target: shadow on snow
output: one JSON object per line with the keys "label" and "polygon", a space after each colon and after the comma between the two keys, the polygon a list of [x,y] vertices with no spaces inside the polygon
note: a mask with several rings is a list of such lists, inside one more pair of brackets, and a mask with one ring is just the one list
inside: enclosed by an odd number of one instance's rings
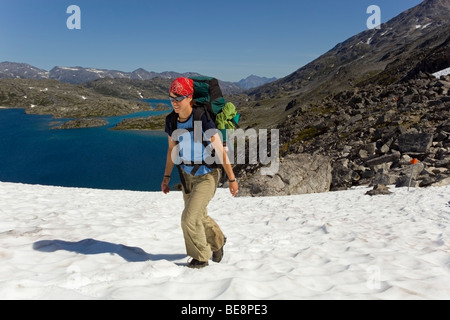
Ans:
{"label": "shadow on snow", "polygon": [[128,262],[142,262],[150,260],[154,261],[159,260],[167,260],[172,261],[184,258],[187,255],[181,254],[156,254],[156,255],[147,253],[142,249],[138,247],[131,247],[120,244],[116,244],[108,242],[100,241],[93,239],[86,239],[76,242],[72,242],[60,240],[46,240],[38,241],[33,244],[33,249],[42,252],[52,252],[60,250],[64,250],[87,255],[92,254],[100,254],[105,253],[116,254],[120,256]]}

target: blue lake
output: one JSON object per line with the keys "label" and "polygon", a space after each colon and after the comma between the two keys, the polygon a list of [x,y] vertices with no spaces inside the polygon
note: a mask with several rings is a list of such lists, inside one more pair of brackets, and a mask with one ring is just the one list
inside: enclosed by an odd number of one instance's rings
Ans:
{"label": "blue lake", "polygon": [[[33,184],[118,190],[149,191],[160,191],[160,186],[164,171],[167,148],[167,135],[161,131],[130,130],[120,131],[110,129],[124,118],[139,117],[162,114],[167,112],[155,111],[141,112],[124,116],[103,118],[108,121],[108,125],[103,127],[80,129],[52,130],[52,126],[56,120],[50,116],[30,115],[25,114],[23,109],[0,109],[0,181]],[[180,181],[175,169],[170,185],[175,186]],[[148,100],[151,104],[162,102],[170,105],[169,101],[159,100]]]}

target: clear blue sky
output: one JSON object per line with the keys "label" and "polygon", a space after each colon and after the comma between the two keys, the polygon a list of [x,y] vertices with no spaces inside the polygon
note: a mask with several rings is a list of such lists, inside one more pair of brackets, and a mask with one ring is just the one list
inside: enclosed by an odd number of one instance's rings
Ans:
{"label": "clear blue sky", "polygon": [[[169,71],[186,72],[197,72],[227,81],[238,81],[252,74],[269,77],[284,77],[315,59],[346,39],[367,29],[366,23],[371,15],[366,12],[369,5],[378,5],[381,10],[381,22],[384,23],[404,11],[422,2],[421,0],[321,0],[310,1],[290,0],[224,0],[218,1],[208,0],[187,1],[169,0],[0,0],[0,61],[24,62],[48,71],[55,66],[78,66],[120,70],[128,72],[140,68],[157,72]],[[68,30],[66,22],[71,15],[65,12],[70,5],[77,5],[81,11],[81,29]]]}

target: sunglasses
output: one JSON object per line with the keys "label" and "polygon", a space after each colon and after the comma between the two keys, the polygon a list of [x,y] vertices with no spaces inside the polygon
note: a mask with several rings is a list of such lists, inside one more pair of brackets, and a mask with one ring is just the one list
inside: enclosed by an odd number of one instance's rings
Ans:
{"label": "sunglasses", "polygon": [[189,97],[191,95],[187,95],[183,96],[177,96],[175,97],[169,96],[169,100],[173,102],[173,101],[180,102]]}

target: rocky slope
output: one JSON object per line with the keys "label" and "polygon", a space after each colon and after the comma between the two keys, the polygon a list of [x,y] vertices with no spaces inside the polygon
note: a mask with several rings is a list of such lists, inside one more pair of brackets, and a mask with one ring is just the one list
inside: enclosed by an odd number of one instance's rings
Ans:
{"label": "rocky slope", "polygon": [[[279,187],[279,193],[275,189],[270,195],[285,194],[286,190],[294,188],[305,181],[293,180],[296,171],[305,166],[305,161],[301,160],[304,154],[321,158],[326,157],[331,165],[326,172],[319,172],[311,179],[316,180],[327,173],[331,175],[328,190],[340,190],[359,185],[378,184],[408,186],[411,178],[411,186],[426,186],[440,184],[450,184],[450,76],[442,76],[438,79],[428,73],[420,73],[413,79],[385,86],[377,85],[368,85],[363,88],[348,90],[328,96],[319,104],[298,107],[290,117],[278,126],[280,133],[280,173],[264,178],[258,177],[260,169],[259,165],[237,167],[242,180],[243,195],[267,195],[267,189],[260,186],[271,186],[282,181],[284,188]],[[417,159],[418,163],[413,173],[411,159]]]}

